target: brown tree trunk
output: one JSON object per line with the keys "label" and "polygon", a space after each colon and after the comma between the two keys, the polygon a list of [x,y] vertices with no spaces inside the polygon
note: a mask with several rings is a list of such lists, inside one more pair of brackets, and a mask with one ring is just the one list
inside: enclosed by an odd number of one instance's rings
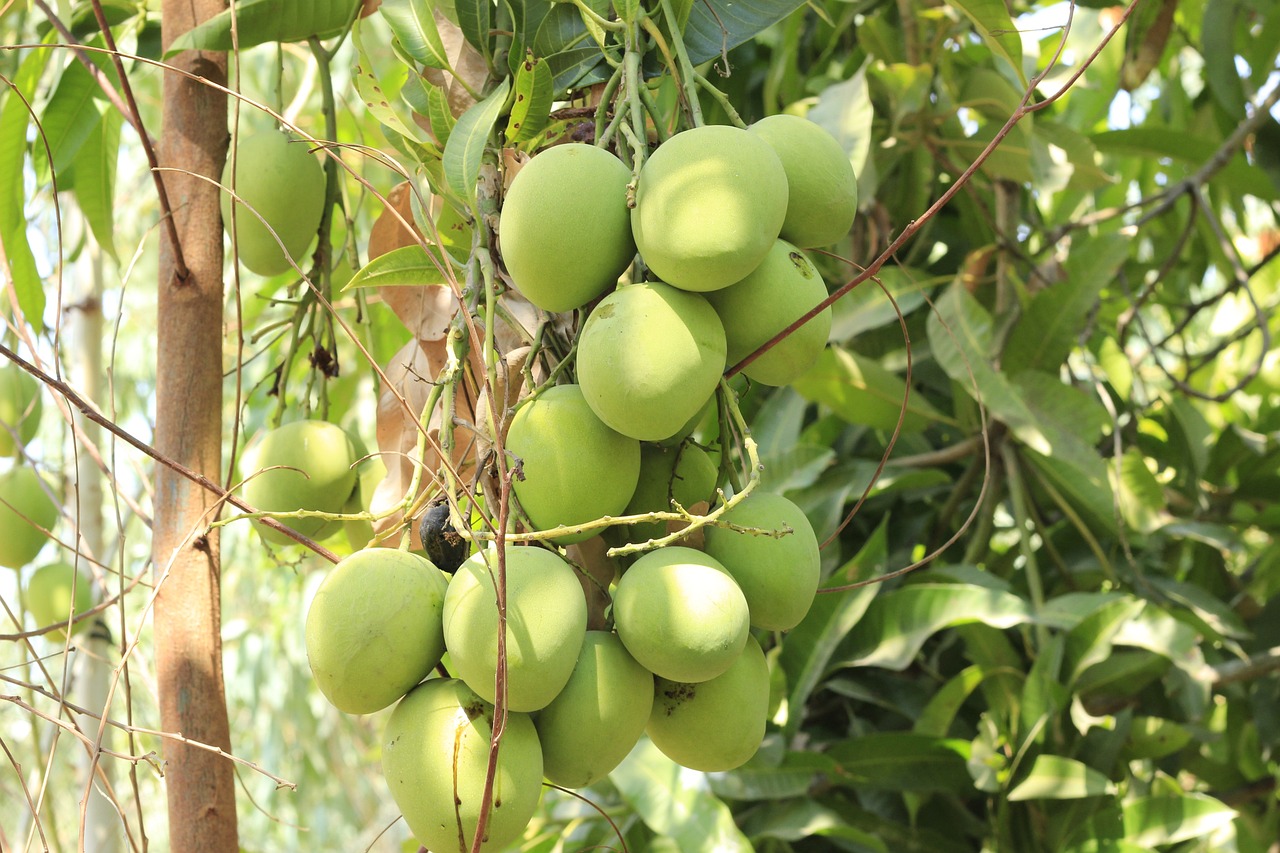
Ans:
{"label": "brown tree trunk", "polygon": [[[156,445],[162,453],[218,482],[221,478],[223,252],[218,189],[206,181],[178,172],[163,173],[187,275],[182,279],[174,247],[162,236],[159,270]],[[221,656],[219,539],[209,525],[216,513],[214,496],[163,466],[155,474],[153,557],[159,589],[154,616],[162,728],[231,751]],[[210,751],[170,741],[165,748],[165,774],[172,853],[236,853],[238,846],[232,763]],[[227,102],[221,92],[171,72],[164,80],[163,124],[159,154],[160,165],[216,179],[221,175],[227,147]],[[225,7],[223,0],[162,0],[163,44]],[[172,60],[177,67],[222,85],[226,80],[226,55],[214,53],[184,53]]]}

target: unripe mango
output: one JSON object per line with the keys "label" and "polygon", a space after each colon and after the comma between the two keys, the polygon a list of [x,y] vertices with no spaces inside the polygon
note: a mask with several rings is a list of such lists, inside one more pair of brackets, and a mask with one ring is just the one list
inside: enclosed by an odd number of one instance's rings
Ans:
{"label": "unripe mango", "polygon": [[[512,486],[522,507],[536,528],[544,531],[560,525],[573,525],[623,513],[635,490],[641,466],[641,444],[604,424],[592,411],[578,385],[553,386],[518,409],[511,423],[505,446],[507,451],[521,460],[523,478],[516,479]],[[601,528],[555,538],[557,544],[577,543],[598,534]]]}
{"label": "unripe mango", "polygon": [[726,126],[702,126],[678,133],[661,145],[644,164],[637,181],[636,204],[631,213],[632,230],[641,256],[656,276],[680,289],[703,292],[723,288],[744,277],[764,258],[783,224],[787,207],[787,178],[780,159],[765,141],[743,129]]}
{"label": "unripe mango", "polygon": [[772,630],[790,630],[803,619],[812,604],[820,578],[820,557],[818,541],[809,520],[799,507],[781,495],[755,490],[722,516],[721,520],[745,527],[775,532],[788,527],[793,531],[779,538],[743,532],[726,527],[710,526],[705,531],[705,552],[720,562],[737,581],[748,603],[752,626]]}
{"label": "unripe mango", "polygon": [[658,282],[623,286],[599,302],[589,315],[578,341],[577,374],[585,399],[601,421],[624,435],[641,440],[658,441],[672,436],[702,409],[716,388],[725,365],[725,333],[717,314],[703,296],[685,292]]}
{"label": "unripe mango", "polygon": [[[814,266],[800,250],[786,241],[778,240],[760,265],[742,280],[727,288],[707,295],[726,329],[727,363],[733,365],[754,351],[822,301],[828,294],[824,281]],[[742,372],[755,381],[772,386],[788,385],[813,366],[826,344],[831,325],[831,311],[829,306],[746,366]]]}
{"label": "unripe mango", "polygon": [[749,614],[746,599],[730,574],[716,560],[699,551],[681,546],[667,546],[644,554],[623,573],[613,597],[615,626],[623,644],[641,665],[661,678],[690,683],[705,681],[723,673],[740,654],[748,636]]}
{"label": "unripe mango", "polygon": [[[303,420],[285,424],[265,433],[254,451],[246,456],[244,498],[251,505],[260,511],[281,513],[302,510],[332,513],[342,512],[355,487],[357,479],[355,447],[348,434],[336,424],[318,420]],[[318,517],[280,518],[282,524],[310,538],[317,538],[327,529],[328,520]],[[255,521],[255,527],[264,540],[278,544],[290,544],[294,541],[284,534]]]}
{"label": "unripe mango", "polygon": [[[494,708],[457,679],[430,679],[411,691],[396,707],[387,724],[381,761],[383,774],[414,838],[435,853],[468,853],[479,818],[489,757]],[[527,714],[509,713],[497,759],[491,810],[482,850],[501,850],[520,837],[536,809],[541,794],[542,752],[533,724]]]}
{"label": "unripe mango", "polygon": [[[635,491],[625,511],[628,516],[655,511],[672,512],[672,499],[685,509],[689,509],[699,502],[711,500],[715,488],[718,472],[716,465],[705,451],[690,441],[674,447],[665,447],[658,445],[644,445],[641,452],[640,475]],[[641,542],[667,535],[666,522],[642,522],[621,528],[623,538],[630,542]]]}
{"label": "unripe mango", "polygon": [[749,637],[743,651],[724,673],[710,680],[695,684],[680,683],[659,678],[655,683],[655,699],[646,731],[653,742],[665,755],[684,767],[707,772],[731,770],[743,764],[755,754],[763,739],[768,713],[770,688],[768,667],[763,652],[754,637]]}
{"label": "unripe mango", "polygon": [[[94,608],[95,602],[91,579],[68,563],[60,562],[40,567],[29,577],[26,594],[26,606],[39,628],[56,623],[64,623],[70,618]],[[65,643],[68,630],[60,628],[44,635],[52,642]],[[71,625],[71,635],[77,634],[89,627],[93,620],[85,619]]]}
{"label": "unripe mango", "polygon": [[[304,254],[314,239],[324,210],[326,183],[323,169],[305,143],[291,141],[289,136],[278,130],[243,134],[239,139],[235,161],[235,192],[241,202],[236,210],[235,236],[240,261],[248,269],[262,276],[272,276],[291,270],[290,257],[300,267],[305,267]],[[221,208],[224,227],[230,234],[232,203],[232,159],[229,155],[222,176]]]}
{"label": "unripe mango", "polygon": [[585,787],[609,774],[634,747],[648,722],[654,694],[654,678],[627,651],[615,633],[589,630],[570,680],[561,692],[534,720],[543,750],[545,776],[550,782],[572,788]]}
{"label": "unripe mango", "polygon": [[499,244],[505,264],[518,290],[533,304],[551,313],[575,310],[614,286],[635,255],[626,195],[632,172],[618,158],[594,145],[569,142],[546,149],[526,163],[513,180],[504,200],[499,223]]}
{"label": "unripe mango", "polygon": [[[584,640],[587,618],[586,600],[573,568],[555,553],[532,545],[506,548],[506,612],[507,708],[516,711],[535,711],[549,704],[569,680]],[[498,623],[493,573],[497,572],[497,550],[492,547],[469,557],[454,574],[445,597],[443,617],[445,640],[455,674],[486,701],[495,701]]]}
{"label": "unripe mango", "polygon": [[49,538],[41,529],[52,530],[58,519],[59,507],[48,495],[39,475],[31,467],[19,466],[0,475],[0,565],[18,569],[34,561]]}
{"label": "unripe mango", "polygon": [[367,548],[344,558],[326,575],[308,609],[304,628],[308,660],[319,689],[336,708],[350,714],[369,714],[390,706],[430,674],[444,654],[442,612],[448,581],[432,562],[409,552],[385,548]]}
{"label": "unripe mango", "polygon": [[839,141],[817,123],[788,113],[765,117],[751,126],[749,131],[767,143],[777,154],[785,170],[788,186],[788,201],[785,219],[781,228],[781,237],[802,248],[815,248],[829,245],[848,234],[856,214],[858,201],[857,181],[848,155]]}
{"label": "unripe mango", "polygon": [[20,447],[32,441],[37,434],[42,408],[41,388],[39,380],[11,362],[0,369],[0,455],[9,456],[17,455]]}

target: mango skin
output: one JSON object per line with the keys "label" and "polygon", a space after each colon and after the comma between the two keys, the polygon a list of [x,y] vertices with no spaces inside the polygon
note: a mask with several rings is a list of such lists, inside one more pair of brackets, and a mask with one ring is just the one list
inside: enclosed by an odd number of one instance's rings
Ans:
{"label": "mango skin", "polygon": [[[569,680],[584,641],[587,618],[586,600],[574,571],[566,561],[550,551],[532,546],[519,546],[506,549],[507,615],[506,649],[507,659],[507,707],[514,711],[537,711],[551,702]],[[453,576],[444,600],[444,633],[453,673],[486,701],[495,701],[498,625],[495,593],[491,571],[497,572],[497,551],[491,548],[470,556]]]}
{"label": "mango skin", "polygon": [[[690,441],[676,447],[665,447],[657,445],[644,445],[641,450],[640,473],[636,488],[624,514],[633,515],[657,511],[673,511],[672,498],[687,510],[700,501],[708,501],[712,498],[718,474],[717,466],[706,452]],[[620,528],[624,539],[629,542],[641,542],[667,535],[666,522],[642,522]]]}
{"label": "mango skin", "polygon": [[636,254],[626,197],[632,171],[606,150],[582,143],[558,144],[539,153],[517,173],[505,197],[499,222],[499,246],[506,266],[517,289],[536,306],[552,313],[577,309],[614,286]]}
{"label": "mango skin", "polygon": [[645,553],[623,573],[613,597],[613,614],[618,635],[635,660],[658,677],[689,683],[704,682],[724,672],[739,656],[748,636],[749,614],[746,598],[731,576],[716,560],[697,550],[680,546],[667,546]]}
{"label": "mango skin", "polygon": [[[292,269],[290,256],[299,267],[306,267],[304,254],[314,239],[324,210],[326,184],[323,168],[304,142],[291,140],[287,134],[273,130],[243,134],[238,140],[235,168],[237,178],[234,189],[241,202],[236,212],[235,235],[240,262],[249,270],[263,276],[274,276]],[[233,198],[227,190],[232,187],[231,172],[232,160],[229,155],[222,176],[221,210],[224,228],[230,235]],[[262,218],[275,231],[288,255],[263,223]]]}
{"label": "mango skin", "polygon": [[368,548],[344,558],[325,576],[308,609],[304,628],[308,661],[318,687],[331,704],[347,714],[369,714],[389,707],[429,675],[444,655],[443,602],[448,586],[446,578],[429,560],[408,552],[385,548]]}
{"label": "mango skin", "polygon": [[[39,628],[56,623],[65,623],[69,617],[81,614],[93,608],[95,603],[91,579],[67,562],[59,562],[39,567],[27,581],[26,606]],[[61,644],[66,642],[67,628],[59,628],[44,635],[49,641]],[[71,625],[70,634],[75,635],[91,626],[93,620],[85,619]],[[74,610],[72,610],[73,586],[74,590]]]}
{"label": "mango skin", "polygon": [[[287,512],[305,510],[333,513],[342,512],[355,488],[358,476],[355,464],[357,457],[355,447],[348,434],[336,424],[318,420],[302,420],[285,424],[264,434],[253,452],[246,456],[243,470],[247,479],[243,491],[244,500],[260,511]],[[310,538],[319,538],[328,529],[329,521],[318,517],[280,518],[282,524]],[[254,526],[265,541],[277,544],[293,544],[293,539],[256,521]]]}
{"label": "mango skin", "polygon": [[[727,288],[707,295],[725,329],[728,365],[736,364],[826,298],[828,294],[825,283],[815,267],[799,249],[784,240],[778,240],[760,265],[742,280]],[[789,384],[813,366],[827,342],[831,326],[831,310],[829,306],[745,367],[742,372],[754,381],[775,387]]]}
{"label": "mango skin", "polygon": [[775,151],[783,165],[788,180],[788,204],[780,236],[799,247],[812,248],[827,246],[845,237],[849,232],[857,212],[858,200],[857,180],[847,154],[839,142],[817,123],[795,115],[780,114],[767,117],[750,126],[749,131],[764,141]]}
{"label": "mango skin", "polygon": [[781,160],[767,143],[747,131],[731,126],[701,126],[678,133],[661,145],[643,165],[637,182],[636,203],[630,214],[636,246],[651,271],[663,281],[682,289],[704,293],[725,287],[744,277],[764,258],[783,225],[787,208],[787,179]]}
{"label": "mango skin", "polygon": [[52,531],[59,517],[59,507],[46,493],[39,474],[32,468],[23,466],[13,468],[0,475],[0,564],[17,570],[34,561],[48,540],[47,536],[39,528]]}
{"label": "mango skin", "polygon": [[[6,364],[0,371],[0,456],[19,456],[20,448],[33,440],[37,434],[42,410],[41,385],[38,380],[14,364]],[[15,442],[15,431],[19,440]]]}
{"label": "mango skin", "polygon": [[769,671],[763,652],[754,637],[749,637],[741,654],[723,674],[699,684],[684,684],[659,678],[655,683],[655,699],[646,732],[660,751],[682,766],[706,772],[726,771],[741,766],[756,753],[764,737],[769,705]]}
{"label": "mango skin", "polygon": [[659,441],[678,433],[703,407],[716,389],[725,365],[726,346],[723,326],[712,307],[702,295],[687,293],[663,283],[656,282],[623,286],[599,302],[589,315],[579,338],[576,373],[585,399],[600,420],[621,434],[644,441]]}
{"label": "mango skin", "polygon": [[752,626],[772,630],[788,630],[798,625],[811,607],[820,579],[820,552],[816,535],[807,517],[799,507],[781,495],[756,490],[722,516],[723,520],[745,527],[774,530],[789,526],[794,532],[778,538],[741,532],[725,527],[707,527],[704,550],[720,562],[737,581],[745,596],[750,610]]}
{"label": "mango skin", "polygon": [[[607,426],[593,413],[578,385],[553,386],[518,409],[509,428],[505,448],[522,461],[523,479],[517,478],[512,485],[521,506],[537,529],[546,530],[561,525],[573,525],[623,513],[635,491],[641,469],[641,443]],[[601,528],[553,538],[557,544],[571,544],[599,535]]]}
{"label": "mango skin", "polygon": [[627,651],[616,634],[604,631],[588,631],[571,679],[558,696],[535,716],[534,721],[543,750],[545,776],[549,781],[565,787],[583,788],[608,775],[626,756],[639,740],[648,722],[654,694],[654,678]]}
{"label": "mango skin", "polygon": [[[417,840],[435,853],[468,853],[477,824],[483,793],[492,728],[493,706],[474,694],[464,683],[456,679],[430,679],[411,691],[394,709],[385,730],[381,766],[392,796]],[[520,837],[536,810],[541,794],[542,752],[533,723],[527,714],[509,713],[499,752],[493,790],[493,805],[482,850],[502,850]]]}

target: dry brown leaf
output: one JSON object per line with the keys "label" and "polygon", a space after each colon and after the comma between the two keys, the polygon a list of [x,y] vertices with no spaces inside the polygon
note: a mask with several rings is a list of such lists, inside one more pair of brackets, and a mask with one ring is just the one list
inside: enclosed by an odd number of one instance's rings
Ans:
{"label": "dry brown leaf", "polygon": [[607,626],[605,613],[610,601],[607,590],[620,570],[617,563],[607,555],[607,545],[601,536],[594,536],[583,542],[571,545],[566,549],[569,557],[581,571],[577,575],[587,601],[588,609],[588,630],[604,630]]}
{"label": "dry brown leaf", "polygon": [[427,82],[444,89],[451,111],[456,118],[477,102],[467,89],[477,92],[484,87],[489,71],[483,56],[466,40],[459,27],[443,15],[437,8],[433,13],[442,44],[453,73],[433,68],[425,68],[422,73]]}
{"label": "dry brown leaf", "polygon": [[[457,302],[450,287],[438,285],[426,285],[419,287],[408,286],[382,287],[377,291],[381,299],[420,341],[442,340],[457,309]],[[395,249],[418,244],[424,239],[414,223],[411,188],[408,182],[401,182],[388,193],[388,206],[376,219],[371,229],[367,253],[371,260]],[[432,198],[433,215],[438,215],[442,199]],[[404,222],[408,222],[412,227],[406,228]]]}

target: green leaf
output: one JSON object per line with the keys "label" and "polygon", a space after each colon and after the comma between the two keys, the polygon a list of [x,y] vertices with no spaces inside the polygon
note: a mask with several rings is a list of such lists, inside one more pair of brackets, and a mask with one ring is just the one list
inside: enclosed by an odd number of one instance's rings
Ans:
{"label": "green leaf", "polygon": [[[61,180],[83,144],[95,131],[102,117],[96,102],[96,96],[100,90],[90,74],[78,61],[71,61],[64,69],[53,94],[39,114],[39,127],[32,151],[37,181],[41,185],[49,183],[53,177]],[[59,185],[59,190],[71,187]]]}
{"label": "green leaf", "polygon": [[847,155],[856,175],[863,173],[870,149],[874,112],[866,79],[866,63],[848,80],[829,86],[820,93],[817,103],[809,110],[807,117],[824,128],[839,141]]}
{"label": "green leaf", "polygon": [[449,69],[451,65],[436,23],[433,4],[400,0],[384,0],[379,8],[393,35],[408,56],[425,66],[441,69]]}
{"label": "green leaf", "polygon": [[[600,48],[590,36],[581,13],[572,3],[547,0],[524,0],[513,6],[517,45],[546,61],[553,74],[555,92],[559,93],[574,85],[581,85],[602,76],[595,71],[605,60]],[[588,5],[599,14],[607,16],[610,8],[609,0],[588,0]],[[525,54],[520,51],[513,51],[509,61],[513,71]]]}
{"label": "green leaf", "polygon": [[242,49],[269,42],[288,42],[305,40],[314,35],[325,38],[342,33],[353,20],[360,7],[358,0],[239,0],[233,9],[226,9],[176,38],[166,52],[166,58],[184,50],[228,51],[233,49],[232,27],[234,10],[236,44]]}
{"label": "green leaf", "polygon": [[896,426],[906,397],[906,409],[902,424],[903,432],[919,432],[944,417],[918,392],[907,395],[907,387],[903,379],[874,361],[834,345],[823,350],[814,366],[791,384],[805,398],[829,408],[849,423],[866,425],[878,429],[893,430]]}
{"label": "green leaf", "polygon": [[952,4],[971,20],[983,40],[994,54],[1004,59],[1025,87],[1027,81],[1022,64],[1022,46],[1021,35],[1011,18],[1003,0],[959,0]]}
{"label": "green leaf", "polygon": [[1077,760],[1050,754],[1042,754],[1036,757],[1029,774],[1008,793],[1007,798],[1010,802],[1044,799],[1059,800],[1116,794],[1116,786],[1102,773]]}
{"label": "green leaf", "polygon": [[1125,841],[1148,849],[1192,839],[1205,837],[1226,826],[1236,817],[1237,812],[1218,799],[1200,793],[1188,793],[1182,796],[1159,795],[1140,798],[1125,803],[1122,808]]}
{"label": "green leaf", "polygon": [[1080,334],[1103,289],[1115,279],[1116,272],[1128,257],[1132,240],[1116,233],[1074,242],[1065,265],[1064,279],[1037,293],[1012,330],[1002,358],[1003,367],[1011,374],[1027,369],[1056,371],[1077,343]]}
{"label": "green leaf", "polygon": [[373,259],[355,274],[343,288],[342,292],[364,287],[448,285],[448,278],[442,271],[438,260],[431,257],[421,246],[412,245],[393,250]]}
{"label": "green leaf", "polygon": [[743,766],[729,772],[709,774],[708,779],[712,793],[724,799],[743,801],[773,800],[804,796],[817,781],[838,771],[837,763],[828,756],[814,752],[787,752],[781,762],[773,763],[764,759],[762,750]]}
{"label": "green leaf", "polygon": [[[1091,137],[1098,150],[1105,154],[1116,154],[1148,159],[1165,158],[1189,165],[1188,171],[1199,168],[1216,155],[1220,142],[1198,136],[1183,128],[1138,127],[1095,134]],[[1210,184],[1219,186],[1233,193],[1250,195],[1266,201],[1280,201],[1280,191],[1263,169],[1249,162],[1243,153],[1238,153],[1210,180]]]}
{"label": "green leaf", "polygon": [[511,85],[509,78],[504,78],[498,87],[485,98],[472,106],[460,116],[443,151],[443,163],[445,179],[448,189],[458,198],[474,210],[476,206],[476,186],[484,153],[492,131],[505,106]]}
{"label": "green leaf", "polygon": [[753,38],[803,5],[803,0],[739,0],[733,3],[713,4],[694,2],[684,29],[684,41],[692,62],[696,65],[720,56],[735,47]]}
{"label": "green leaf", "polygon": [[927,639],[944,628],[977,622],[1003,629],[1028,622],[1031,618],[1029,603],[1019,596],[999,590],[967,584],[922,583],[908,586],[883,595],[872,603],[840,648],[839,665],[844,666],[874,666],[901,671],[910,665]]}
{"label": "green leaf", "polygon": [[1131,724],[1129,737],[1124,754],[1130,759],[1156,759],[1175,753],[1191,742],[1193,735],[1189,728],[1171,720],[1147,716],[1135,716]]}
{"label": "green leaf", "polygon": [[877,732],[847,739],[831,745],[824,754],[836,761],[842,771],[836,781],[862,789],[902,791],[949,791],[961,793],[973,791],[973,782],[966,767],[970,752],[970,743],[964,740],[939,738],[907,732]]}
{"label": "green leaf", "polygon": [[114,237],[115,210],[114,203],[115,180],[123,119],[116,111],[107,111],[81,147],[75,159],[73,167],[75,178],[73,189],[77,203],[91,229],[95,239],[105,252],[113,258],[117,258]]}
{"label": "green leaf", "polygon": [[1146,605],[1140,600],[1127,595],[1122,598],[1111,601],[1080,621],[1067,635],[1064,653],[1063,670],[1066,685],[1070,687],[1085,669],[1107,658],[1111,653],[1115,638],[1126,623],[1137,616]]}
{"label": "green leaf", "polygon": [[885,266],[878,275],[885,287],[884,291],[873,281],[865,281],[833,304],[830,340],[847,343],[860,333],[898,323],[898,314],[885,291],[892,295],[903,315],[908,316],[925,303],[925,293],[947,279],[926,276],[916,270]]}
{"label": "green leaf", "polygon": [[23,59],[0,108],[0,238],[19,304],[27,320],[38,329],[42,328],[45,299],[39,275],[27,235],[26,199],[23,179],[27,143],[26,135],[30,119],[28,102],[32,97],[51,51],[36,50]]}
{"label": "green leaf", "polygon": [[[778,662],[785,670],[790,688],[786,729],[788,736],[798,730],[803,719],[805,704],[827,671],[828,663],[851,628],[857,624],[880,589],[882,584],[872,584],[852,590],[834,593],[824,593],[820,590],[804,619],[786,635]],[[871,577],[883,570],[887,556],[887,515],[857,554],[832,576],[825,586],[832,587]]]}
{"label": "green leaf", "polygon": [[1167,518],[1167,508],[1163,487],[1147,466],[1146,456],[1135,448],[1131,447],[1126,449],[1120,459],[1119,473],[1113,466],[1109,466],[1112,488],[1118,499],[1120,514],[1127,527],[1142,533],[1149,533],[1159,528]]}
{"label": "green leaf", "polygon": [[554,81],[552,72],[546,62],[528,53],[516,71],[514,102],[505,132],[507,144],[516,144],[536,138],[548,124],[554,93]]}
{"label": "green leaf", "polygon": [[362,37],[363,25],[357,24],[352,31],[352,40],[357,52],[357,66],[353,73],[357,90],[369,111],[385,128],[410,142],[419,142],[424,137],[416,125],[411,129],[391,106],[389,100],[383,91],[364,46]]}
{"label": "green leaf", "polygon": [[809,798],[798,798],[762,804],[745,815],[743,826],[752,839],[779,839],[785,841],[799,841],[813,837],[832,838],[851,843],[846,849],[861,853],[887,853],[891,850],[900,851],[898,847],[890,848],[875,832],[855,827],[838,811]]}
{"label": "green leaf", "polygon": [[1036,192],[1053,192],[1064,189],[1087,191],[1100,189],[1115,182],[1115,177],[1102,168],[1098,151],[1092,140],[1068,126],[1048,121],[1042,117],[1034,125],[1032,133],[1032,166],[1036,179]]}
{"label": "green leaf", "polygon": [[664,755],[646,738],[642,738],[629,755],[609,776],[624,800],[636,811],[647,826],[658,835],[672,838],[682,853],[752,853],[751,845],[735,824],[729,808],[700,784],[691,783],[703,774],[682,768]]}
{"label": "green leaf", "polygon": [[[492,28],[493,9],[490,0],[454,0],[453,6],[457,17],[457,22],[466,40],[484,57],[490,57],[490,32]],[[516,6],[527,6],[529,3],[517,3]]]}
{"label": "green leaf", "polygon": [[946,736],[960,707],[981,684],[988,675],[980,665],[970,665],[948,680],[935,692],[917,718],[912,730],[918,734],[941,738]]}

